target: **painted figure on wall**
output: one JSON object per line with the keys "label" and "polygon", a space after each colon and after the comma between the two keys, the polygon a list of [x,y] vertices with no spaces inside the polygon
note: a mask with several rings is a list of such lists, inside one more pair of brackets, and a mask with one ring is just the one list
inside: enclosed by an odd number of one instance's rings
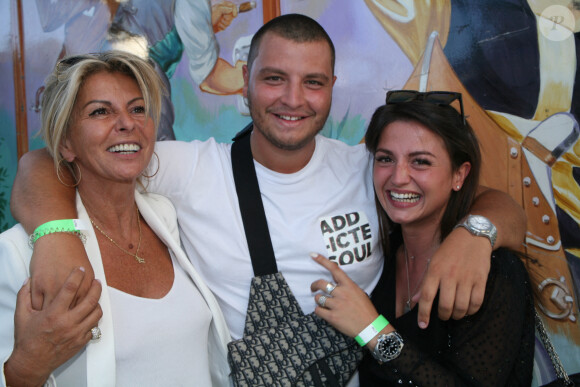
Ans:
{"label": "painted figure on wall", "polygon": [[[213,94],[222,95],[241,94],[243,84],[242,69],[243,61],[239,61],[232,66],[229,62],[219,56],[219,48],[215,34],[226,29],[238,15],[239,10],[246,11],[253,9],[251,4],[243,6],[227,1],[222,1],[212,6],[209,0],[168,0],[155,2],[146,0],[127,0],[119,3],[109,33],[109,39],[112,48],[125,50],[146,55],[154,61],[169,90],[169,82],[184,50],[189,60],[189,72],[192,79],[202,91]],[[159,130],[161,139],[176,139],[173,131],[174,113],[170,95],[164,99],[162,118]]]}
{"label": "painted figure on wall", "polygon": [[173,131],[174,111],[170,93],[171,87],[169,80],[172,76],[185,51],[189,59],[189,72],[192,79],[203,92],[220,95],[241,94],[243,83],[242,66],[246,62],[241,60],[232,65],[219,56],[219,47],[215,34],[226,29],[241,12],[246,12],[255,8],[256,2],[236,4],[230,1],[222,1],[212,5],[209,0],[161,0],[157,1],[139,0],[108,1],[92,0],[79,1],[61,0],[49,3],[45,1],[37,0],[38,9],[44,31],[50,31],[65,25],[65,40],[59,58],[69,55],[113,49],[123,50],[152,59],[157,71],[161,76],[169,93],[163,100],[163,110],[158,135],[158,140],[174,140],[175,136]]}

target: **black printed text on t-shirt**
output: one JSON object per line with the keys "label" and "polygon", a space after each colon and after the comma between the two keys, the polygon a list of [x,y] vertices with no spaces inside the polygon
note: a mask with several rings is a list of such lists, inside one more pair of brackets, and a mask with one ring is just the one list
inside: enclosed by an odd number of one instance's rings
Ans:
{"label": "black printed text on t-shirt", "polygon": [[324,239],[327,251],[328,259],[336,262],[340,265],[348,265],[357,262],[361,262],[367,257],[371,255],[371,245],[372,235],[371,228],[366,215],[364,212],[353,212],[344,214],[319,218],[322,235]]}

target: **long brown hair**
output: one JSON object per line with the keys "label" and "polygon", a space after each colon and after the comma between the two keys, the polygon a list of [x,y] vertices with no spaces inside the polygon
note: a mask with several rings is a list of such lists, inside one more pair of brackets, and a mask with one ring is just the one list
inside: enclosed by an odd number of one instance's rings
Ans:
{"label": "long brown hair", "polygon": [[[457,170],[464,162],[468,162],[472,165],[470,171],[459,191],[452,191],[440,224],[440,240],[444,239],[453,229],[460,219],[466,216],[475,198],[479,183],[479,177],[481,166],[481,156],[478,142],[474,132],[469,123],[464,123],[462,116],[450,105],[440,105],[419,100],[414,100],[408,102],[384,105],[377,108],[372,117],[365,136],[366,148],[374,155],[376,151],[381,136],[387,125],[396,121],[410,121],[419,123],[441,138],[449,155],[453,171]],[[375,192],[375,199],[379,216],[379,225],[385,254],[388,253],[389,234],[395,226],[381,206]]]}

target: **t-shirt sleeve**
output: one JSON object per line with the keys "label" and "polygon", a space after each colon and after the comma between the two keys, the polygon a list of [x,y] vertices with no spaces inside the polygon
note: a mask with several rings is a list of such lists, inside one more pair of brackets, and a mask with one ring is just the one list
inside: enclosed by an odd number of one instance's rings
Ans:
{"label": "t-shirt sleeve", "polygon": [[194,175],[199,153],[198,149],[199,141],[186,142],[180,141],[159,141],[155,147],[155,152],[147,169],[144,174],[153,177],[147,178],[143,178],[143,184],[147,192],[156,193],[174,199],[182,195]]}

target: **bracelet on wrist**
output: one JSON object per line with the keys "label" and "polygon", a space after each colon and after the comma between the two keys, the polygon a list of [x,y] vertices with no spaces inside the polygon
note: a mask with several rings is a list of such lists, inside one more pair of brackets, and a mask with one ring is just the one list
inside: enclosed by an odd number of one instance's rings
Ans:
{"label": "bracelet on wrist", "polygon": [[363,347],[369,342],[382,330],[390,323],[384,316],[380,315],[377,318],[355,337],[355,339],[360,346]]}
{"label": "bracelet on wrist", "polygon": [[37,227],[33,233],[29,237],[29,245],[32,249],[36,242],[40,237],[54,233],[69,233],[78,236],[84,245],[86,241],[86,235],[82,231],[87,229],[85,222],[80,219],[65,219],[61,220],[56,220],[47,222]]}

